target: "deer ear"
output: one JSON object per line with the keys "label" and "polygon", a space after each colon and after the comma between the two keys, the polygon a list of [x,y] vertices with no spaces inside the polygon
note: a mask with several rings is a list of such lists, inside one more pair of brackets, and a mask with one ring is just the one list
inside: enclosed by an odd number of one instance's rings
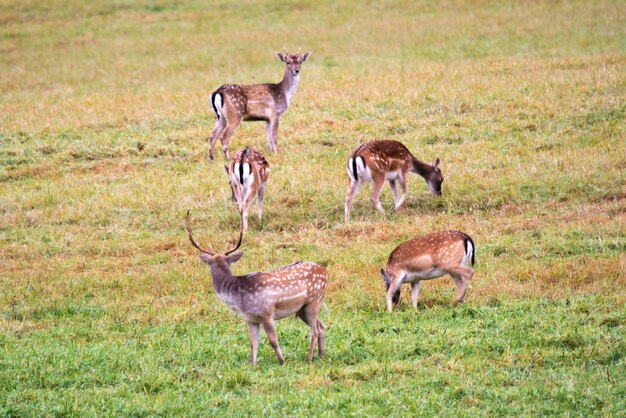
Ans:
{"label": "deer ear", "polygon": [[386,273],[384,269],[382,267],[380,271],[380,272],[382,276],[384,282],[387,282],[388,280],[387,274]]}
{"label": "deer ear", "polygon": [[436,170],[440,170],[440,159],[441,158],[437,157],[434,163],[434,167]]}
{"label": "deer ear", "polygon": [[310,52],[311,51],[306,52],[302,57],[302,58],[301,62],[305,62],[307,60],[311,53]]}
{"label": "deer ear", "polygon": [[276,52],[276,55],[280,61],[285,62],[286,62],[285,58],[284,57],[280,52]]}
{"label": "deer ear", "polygon": [[244,254],[243,252],[236,252],[226,257],[226,261],[230,264],[237,262]]}
{"label": "deer ear", "polygon": [[199,256],[201,260],[205,263],[209,265],[211,264],[210,261],[211,256],[210,255],[205,253],[201,253]]}

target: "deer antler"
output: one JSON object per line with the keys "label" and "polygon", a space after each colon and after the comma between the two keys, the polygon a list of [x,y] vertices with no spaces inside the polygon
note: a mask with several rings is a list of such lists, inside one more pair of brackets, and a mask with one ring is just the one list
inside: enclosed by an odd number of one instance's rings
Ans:
{"label": "deer antler", "polygon": [[289,55],[290,55],[285,46],[283,46],[283,48],[286,54]]}
{"label": "deer antler", "polygon": [[199,246],[194,240],[192,236],[192,231],[190,223],[190,210],[188,210],[185,220],[185,227],[188,233],[189,238],[193,246],[195,247],[202,252],[210,255],[214,255],[217,254],[213,251],[204,249]]}
{"label": "deer antler", "polygon": [[225,253],[225,255],[229,255],[235,251],[241,246],[243,237],[243,215],[241,210],[239,210],[240,218],[240,232],[238,242],[236,246],[231,250]]}
{"label": "deer antler", "polygon": [[301,46],[300,48],[299,46],[297,55],[299,56],[303,55],[301,53]]}

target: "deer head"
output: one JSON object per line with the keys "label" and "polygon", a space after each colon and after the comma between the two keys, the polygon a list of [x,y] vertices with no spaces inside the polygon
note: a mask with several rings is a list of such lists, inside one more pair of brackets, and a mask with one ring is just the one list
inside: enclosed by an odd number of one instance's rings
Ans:
{"label": "deer head", "polygon": [[442,184],[444,180],[443,176],[440,169],[440,160],[438,156],[433,164],[433,170],[426,174],[425,179],[428,187],[432,194],[437,196],[441,196],[442,192]]}
{"label": "deer head", "polygon": [[[382,267],[380,271],[383,279],[383,283],[385,287],[385,293],[387,293],[391,284],[391,280],[386,272]],[[392,302],[395,307],[400,301],[401,295],[401,288],[399,287],[393,294],[392,298]]]}
{"label": "deer head", "polygon": [[275,52],[278,59],[286,64],[287,68],[291,75],[295,77],[299,75],[301,68],[301,64],[307,60],[311,52],[307,52],[302,56],[300,49],[296,55],[288,53],[287,49],[284,47],[285,53]]}
{"label": "deer head", "polygon": [[190,222],[190,210],[188,210],[185,220],[185,225],[191,244],[201,252],[200,257],[202,261],[211,266],[213,266],[224,263],[229,266],[233,263],[237,261],[243,256],[243,252],[233,253],[241,246],[243,235],[243,226],[241,222],[241,215],[240,218],[240,232],[238,241],[234,248],[223,253],[217,253],[216,251],[209,249],[205,249],[199,246],[194,239],[192,234],[192,230]]}

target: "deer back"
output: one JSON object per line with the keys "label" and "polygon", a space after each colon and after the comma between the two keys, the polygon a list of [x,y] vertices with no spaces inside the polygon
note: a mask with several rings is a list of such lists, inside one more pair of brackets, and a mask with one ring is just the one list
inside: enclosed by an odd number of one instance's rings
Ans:
{"label": "deer back", "polygon": [[442,231],[432,233],[403,243],[394,249],[388,258],[387,269],[391,275],[398,276],[400,272],[413,273],[433,271],[445,272],[460,265],[467,266],[473,265],[474,259],[474,243],[467,234],[457,231]]}
{"label": "deer back", "polygon": [[271,317],[276,320],[295,314],[304,306],[313,303],[323,303],[327,286],[327,279],[328,275],[326,269],[312,262],[298,262],[267,272],[254,273],[237,277],[237,289],[235,294],[220,296],[229,306],[240,313],[246,320],[259,321],[263,318]]}
{"label": "deer back", "polygon": [[348,172],[353,179],[358,181],[360,177],[368,179],[378,176],[385,175],[390,172],[402,172],[403,174],[409,171],[413,168],[413,161],[414,157],[406,147],[398,141],[386,140],[368,142],[360,145],[353,153],[348,161]]}

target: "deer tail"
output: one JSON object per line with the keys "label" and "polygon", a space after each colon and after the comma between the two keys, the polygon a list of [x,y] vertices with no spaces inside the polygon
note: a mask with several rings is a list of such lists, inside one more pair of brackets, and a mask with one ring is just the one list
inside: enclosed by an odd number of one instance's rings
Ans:
{"label": "deer tail", "polygon": [[221,110],[223,106],[223,96],[219,89],[213,93],[210,97],[210,102],[213,110],[218,120],[221,118],[222,114],[221,115]]}
{"label": "deer tail", "polygon": [[248,152],[248,148],[245,148],[241,154],[239,162],[235,163],[234,170],[238,177],[240,184],[243,185],[246,179],[251,173],[251,168],[250,163],[246,162],[245,159]]}
{"label": "deer tail", "polygon": [[465,248],[465,255],[464,259],[467,260],[471,260],[471,266],[473,267],[475,263],[475,245],[472,239],[469,235],[465,234],[464,242]]}
{"label": "deer tail", "polygon": [[348,171],[350,176],[353,181],[358,182],[359,180],[359,176],[362,178],[367,168],[365,164],[363,157],[357,155],[353,155],[348,162]]}

